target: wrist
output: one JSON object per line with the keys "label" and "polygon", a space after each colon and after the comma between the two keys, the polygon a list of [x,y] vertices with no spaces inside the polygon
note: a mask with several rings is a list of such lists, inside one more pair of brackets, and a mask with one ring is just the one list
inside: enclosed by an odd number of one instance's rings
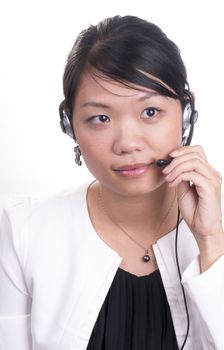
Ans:
{"label": "wrist", "polygon": [[219,233],[220,234],[205,237],[201,237],[197,239],[196,238],[199,247],[200,255],[200,261],[201,273],[206,271],[217,259],[223,255],[224,255],[224,233],[223,231]]}

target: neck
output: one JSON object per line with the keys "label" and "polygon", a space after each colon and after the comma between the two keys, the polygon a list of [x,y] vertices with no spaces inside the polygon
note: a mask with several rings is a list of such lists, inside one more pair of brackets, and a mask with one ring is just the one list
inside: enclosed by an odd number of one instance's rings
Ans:
{"label": "neck", "polygon": [[[165,213],[169,208],[173,202],[175,194],[175,189],[171,189],[165,183],[157,189],[147,194],[136,196],[128,196],[121,195],[111,191],[99,184],[98,185],[98,190],[99,188],[102,203],[105,210],[114,221],[126,227],[138,228],[146,226],[153,228],[158,225],[158,221],[162,219]],[[177,204],[178,203],[174,203],[173,207],[176,208]]]}

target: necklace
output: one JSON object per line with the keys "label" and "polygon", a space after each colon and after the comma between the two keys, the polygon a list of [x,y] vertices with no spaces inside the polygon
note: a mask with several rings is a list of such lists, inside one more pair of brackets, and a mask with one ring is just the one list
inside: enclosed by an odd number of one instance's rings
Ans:
{"label": "necklace", "polygon": [[158,227],[153,236],[153,240],[149,247],[147,248],[145,247],[137,241],[117,222],[112,218],[106,209],[104,203],[102,193],[102,188],[100,185],[98,188],[98,196],[100,205],[106,215],[112,223],[116,226],[131,240],[137,245],[143,249],[145,253],[144,254],[142,258],[143,262],[148,262],[152,259],[151,258],[149,254],[149,250],[152,250],[152,245],[156,242],[158,234],[162,225],[165,221],[169,215],[174,205],[176,197],[176,191],[173,199],[169,207],[161,221]]}

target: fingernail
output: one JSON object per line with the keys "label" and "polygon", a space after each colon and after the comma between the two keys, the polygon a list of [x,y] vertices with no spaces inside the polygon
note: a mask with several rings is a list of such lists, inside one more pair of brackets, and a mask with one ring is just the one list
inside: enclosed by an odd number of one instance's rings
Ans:
{"label": "fingernail", "polygon": [[172,151],[169,155],[173,157],[177,156],[178,155],[178,151],[176,150],[174,151]]}
{"label": "fingernail", "polygon": [[165,174],[169,173],[170,169],[170,166],[168,166],[161,171]]}

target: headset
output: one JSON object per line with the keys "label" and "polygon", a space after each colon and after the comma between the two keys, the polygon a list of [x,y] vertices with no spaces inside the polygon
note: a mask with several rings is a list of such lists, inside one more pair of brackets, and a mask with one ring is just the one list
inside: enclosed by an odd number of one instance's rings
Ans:
{"label": "headset", "polygon": [[[194,129],[194,125],[198,118],[198,113],[195,109],[195,102],[193,94],[189,90],[185,90],[185,94],[186,100],[184,103],[183,113],[182,132],[182,145],[187,147],[191,143],[193,135]],[[184,288],[181,282],[181,274],[178,256],[178,233],[179,229],[180,211],[178,207],[177,222],[176,222],[175,245],[175,251],[176,263],[183,296],[186,314],[187,320],[187,328],[184,340],[181,346],[180,350],[183,350],[187,340],[189,333],[190,325],[190,321],[189,314],[185,292]],[[65,100],[59,105],[60,124],[62,131],[76,141],[76,139],[73,127],[71,118],[68,113],[65,112]],[[167,159],[160,159],[156,161],[157,167],[163,167],[169,164],[172,160],[172,157]]]}
{"label": "headset", "polygon": [[[194,125],[198,118],[198,113],[195,109],[195,102],[193,94],[188,90],[185,90],[185,96],[187,97],[187,101],[183,111],[183,127],[182,125],[183,133],[183,140],[182,142],[183,146],[187,145],[191,145],[190,144],[192,140],[194,129]],[[189,130],[188,134],[186,137],[185,133],[188,128]]]}
{"label": "headset", "polygon": [[72,119],[69,113],[67,111],[66,113],[65,106],[66,100],[63,100],[60,105],[59,107],[60,125],[62,132],[66,134],[76,141],[76,139],[72,123]]}
{"label": "headset", "polygon": [[[191,143],[193,135],[194,129],[194,125],[198,118],[198,113],[195,109],[195,103],[193,94],[189,90],[185,90],[185,95],[187,99],[184,108],[183,113],[182,136],[182,145],[187,147]],[[186,297],[184,288],[181,282],[181,274],[178,256],[178,236],[180,216],[180,211],[178,207],[177,221],[176,222],[175,245],[175,255],[177,268],[181,287],[183,295],[184,302],[187,320],[187,328],[183,343],[181,346],[180,350],[184,349],[189,333],[190,325],[190,321],[189,314]],[[167,159],[161,159],[156,162],[157,166],[162,167],[167,165],[172,162],[172,158]],[[189,133],[186,135],[186,131]]]}

